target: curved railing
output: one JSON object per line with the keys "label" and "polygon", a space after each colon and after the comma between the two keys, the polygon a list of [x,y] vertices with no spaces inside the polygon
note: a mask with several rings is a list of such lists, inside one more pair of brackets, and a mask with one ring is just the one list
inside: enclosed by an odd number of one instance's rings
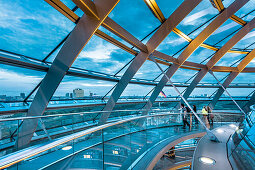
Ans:
{"label": "curved railing", "polygon": [[[39,123],[39,128],[38,126],[35,132],[37,134],[32,139],[32,145],[34,140],[35,141],[47,139],[47,135],[45,134],[45,130],[50,134],[52,138],[56,138],[61,137],[69,132],[80,131],[78,130],[83,130],[90,127],[95,126],[101,114],[108,113],[107,111],[92,111],[88,112],[83,112],[65,113],[48,115],[40,116],[22,117],[10,118],[0,119],[1,129],[2,133],[0,143],[0,156],[2,156],[2,150],[8,148],[14,144],[18,131],[18,130],[21,125],[23,120],[28,119],[37,119]],[[111,111],[111,115],[108,120],[108,123],[111,122],[120,120],[139,115],[143,110],[115,110]],[[166,110],[160,109],[162,110],[151,110],[150,113],[151,114],[169,112],[173,112],[170,110]],[[42,127],[43,125],[46,127],[43,129]]]}
{"label": "curved railing", "polygon": [[254,157],[255,149],[255,105],[254,105],[249,108],[251,108],[251,112],[246,115],[246,119],[242,122],[236,131],[233,135],[232,139],[228,144],[228,145],[230,149],[228,155],[228,157],[232,164],[234,164],[241,169],[253,169],[255,166],[255,155]]}
{"label": "curved railing", "polygon": [[[151,115],[131,117],[133,116],[128,117],[124,116],[120,119],[116,119],[116,121],[99,126],[97,126],[77,132],[73,130],[73,132],[65,135],[65,136],[51,140],[51,141],[40,144],[18,151],[5,155],[0,158],[0,169],[11,166],[14,168],[25,169],[28,165],[34,169],[51,166],[58,164],[61,160],[65,160],[71,156],[76,155],[95,146],[102,146],[102,153],[98,154],[103,156],[100,162],[101,162],[103,167],[107,165],[104,159],[105,155],[105,142],[108,141],[125,136],[125,139],[129,134],[129,138],[132,139],[133,135],[139,133],[147,137],[142,137],[140,142],[147,147],[153,142],[161,140],[162,135],[166,132],[168,137],[179,133],[189,132],[189,129],[180,130],[181,120],[181,115],[178,113],[166,113],[154,111],[150,113]],[[215,121],[214,126],[218,126],[226,123],[239,121],[244,116],[237,114],[219,114],[215,113]],[[45,119],[52,118],[59,116],[73,116],[82,113],[71,113],[73,114],[59,115],[53,115],[34,117],[28,117],[0,120],[0,122],[19,121],[22,119]],[[136,150],[135,156],[131,156],[134,158],[142,152],[142,148],[139,145],[134,148],[130,148]],[[199,126],[194,126],[190,131],[204,130]],[[158,135],[149,136],[148,133],[150,130]],[[129,146],[133,145],[132,140],[125,145]],[[116,155],[119,151],[113,151],[112,155]],[[132,159],[124,162],[131,164]],[[166,130],[161,130],[168,127],[170,128]],[[74,123],[72,128],[76,127]],[[90,157],[88,154],[84,157]],[[39,166],[37,161],[41,164]]]}

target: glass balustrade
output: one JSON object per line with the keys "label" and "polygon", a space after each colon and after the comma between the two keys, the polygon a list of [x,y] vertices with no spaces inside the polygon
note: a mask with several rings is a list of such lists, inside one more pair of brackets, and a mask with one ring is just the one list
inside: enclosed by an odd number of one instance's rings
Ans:
{"label": "glass balustrade", "polygon": [[255,105],[251,106],[252,111],[246,115],[246,119],[241,123],[239,127],[236,128],[236,132],[233,136],[233,144],[229,144],[231,147],[229,158],[230,160],[234,160],[237,165],[240,169],[253,169],[255,166],[255,111],[254,106]]}
{"label": "glass balustrade", "polygon": [[[34,169],[47,168],[57,168],[61,167],[72,168],[85,168],[102,169],[126,167],[127,168],[139,157],[152,146],[164,139],[193,131],[204,131],[203,127],[194,123],[191,129],[182,127],[182,115],[178,113],[172,113],[166,110],[151,110],[147,116],[141,116],[142,110],[124,110],[120,111],[113,111],[113,115],[106,125],[97,126],[97,118],[98,114],[105,114],[105,112],[86,112],[55,115],[50,115],[38,117],[29,117],[5,119],[0,120],[1,125],[12,127],[12,132],[16,131],[11,139],[10,131],[6,133],[5,139],[1,140],[2,144],[2,148],[0,160],[0,166],[4,167],[4,164],[10,166],[6,169],[23,169],[30,168]],[[34,119],[39,122],[37,129],[33,136],[31,146],[17,151],[14,144],[18,140],[17,135],[19,131],[19,127],[22,121]],[[243,116],[239,114],[214,113],[214,128],[222,125],[241,121]],[[9,147],[5,146],[9,143]],[[12,140],[12,142],[6,142]]]}

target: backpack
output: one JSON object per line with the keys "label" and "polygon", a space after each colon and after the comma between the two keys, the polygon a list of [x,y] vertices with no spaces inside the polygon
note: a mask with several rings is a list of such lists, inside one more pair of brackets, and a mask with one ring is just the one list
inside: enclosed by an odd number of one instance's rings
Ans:
{"label": "backpack", "polygon": [[188,107],[186,107],[187,113],[190,113],[191,111],[192,110]]}

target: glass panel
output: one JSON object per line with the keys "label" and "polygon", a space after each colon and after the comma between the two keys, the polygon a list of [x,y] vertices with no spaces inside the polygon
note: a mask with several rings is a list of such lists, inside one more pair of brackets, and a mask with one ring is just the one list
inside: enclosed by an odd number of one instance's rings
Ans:
{"label": "glass panel", "polygon": [[199,63],[203,62],[203,64],[207,63],[210,59],[211,57],[215,52],[215,51],[207,49],[200,47],[196,49],[190,56],[187,60],[187,61],[196,62],[194,63]]}
{"label": "glass panel", "polygon": [[[207,44],[215,45],[215,44],[219,46],[220,44],[221,46],[223,45],[232,37],[227,35],[233,35],[231,34],[237,30],[237,29],[241,28],[241,26],[235,22],[230,19],[229,19],[219,27],[205,42]],[[221,42],[223,43],[218,44],[218,42],[224,38],[227,37],[229,37],[223,41]]]}
{"label": "glass panel", "polygon": [[184,85],[189,82],[188,81],[190,82],[192,80],[188,80],[190,79],[198,72],[195,70],[191,70],[187,69],[179,68],[173,76],[172,75],[171,81],[175,82],[173,83],[178,83],[175,85],[181,85],[183,84],[177,84],[180,83],[184,83],[183,85]]}
{"label": "glass panel", "polygon": [[[134,78],[140,79],[153,80],[155,76],[155,79],[159,74],[160,76],[161,71],[156,64],[152,61],[147,60],[141,67],[135,75]],[[162,69],[164,70],[168,68],[168,64],[167,66],[162,64],[159,64]]]}
{"label": "glass panel", "polygon": [[128,84],[128,85],[125,89],[121,96],[121,98],[126,99],[126,101],[129,97],[127,96],[131,96],[130,97],[132,96],[135,100],[135,98],[140,98],[140,99],[144,97],[142,96],[145,96],[152,88],[152,86],[139,85],[135,84]]}
{"label": "glass panel", "polygon": [[[217,9],[214,8],[210,2],[211,1],[202,1],[192,12],[188,14],[185,18],[177,27],[179,29],[187,35],[189,34],[203,24],[206,23],[203,27],[204,28],[211,22],[209,21],[211,18],[219,13]],[[204,29],[199,29],[190,35],[190,38],[194,38]]]}
{"label": "glass panel", "polygon": [[239,75],[234,79],[232,83],[236,83],[239,84],[240,82],[240,86],[242,83],[247,83],[253,85],[254,85],[255,81],[253,81],[255,77],[255,73],[239,73],[241,74],[237,74]]}
{"label": "glass panel", "polygon": [[99,72],[109,74],[114,74],[118,71],[127,63],[131,60],[134,56],[128,53],[116,46],[96,36],[93,36],[74,62],[72,66],[72,67],[76,67],[80,68]]}
{"label": "glass panel", "polygon": [[[216,66],[236,66],[237,63],[238,64],[240,59],[242,59],[245,55],[245,54],[229,53],[225,54],[216,64]],[[235,65],[233,65],[234,63]]]}
{"label": "glass panel", "polygon": [[[141,40],[143,38],[148,34],[160,24],[159,20],[156,19],[150,10],[144,2],[145,1],[134,1],[130,2],[129,0],[123,0],[118,3],[118,4],[113,10],[109,16],[111,18],[137,38]],[[132,10],[132,12],[130,12],[131,9],[135,9],[137,10]],[[128,14],[128,16],[126,15],[124,14]]]}
{"label": "glass panel", "polygon": [[44,1],[16,1],[18,0],[10,2],[1,2],[0,6],[0,10],[3,14],[0,18],[0,31],[2,35],[0,42],[0,49],[7,50],[39,59],[43,59],[66,35],[74,28],[74,23],[73,23],[63,15],[47,3]]}
{"label": "glass panel", "polygon": [[255,39],[255,29],[254,29],[251,31],[236,44],[233,48],[249,49],[253,49],[251,45],[254,43]]}
{"label": "glass panel", "polygon": [[[54,95],[55,98],[60,98],[64,99],[68,98],[75,99],[92,99],[88,97],[93,97],[93,99],[101,99],[115,84],[115,82],[106,81],[89,79],[81,78],[70,76],[65,76],[65,77],[60,84]],[[76,89],[81,89],[80,91]]]}
{"label": "glass panel", "polygon": [[180,37],[176,34],[173,32],[171,32],[161,43],[157,48],[157,50],[161,52],[171,56],[177,58],[181,51],[179,51],[189,44],[184,38]]}
{"label": "glass panel", "polygon": [[240,9],[235,13],[235,15],[241,18],[246,21],[250,21],[254,18],[254,14],[252,15],[253,14],[247,15],[245,18],[244,16],[251,11],[254,10],[255,4],[255,2],[254,1],[250,1],[248,2]]}

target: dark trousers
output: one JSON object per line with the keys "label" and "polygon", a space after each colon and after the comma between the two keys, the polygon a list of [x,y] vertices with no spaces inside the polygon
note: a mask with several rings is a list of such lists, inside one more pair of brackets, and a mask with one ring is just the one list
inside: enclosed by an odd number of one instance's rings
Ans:
{"label": "dark trousers", "polygon": [[187,124],[189,128],[190,126],[190,125],[188,121],[187,122],[187,118],[183,118],[183,127],[186,127]]}
{"label": "dark trousers", "polygon": [[198,124],[199,123],[197,118],[194,114],[193,117],[194,115],[195,124]]}
{"label": "dark trousers", "polygon": [[208,121],[210,125],[213,125],[213,120],[214,119],[210,118],[210,114],[208,114],[207,119],[208,117]]}

